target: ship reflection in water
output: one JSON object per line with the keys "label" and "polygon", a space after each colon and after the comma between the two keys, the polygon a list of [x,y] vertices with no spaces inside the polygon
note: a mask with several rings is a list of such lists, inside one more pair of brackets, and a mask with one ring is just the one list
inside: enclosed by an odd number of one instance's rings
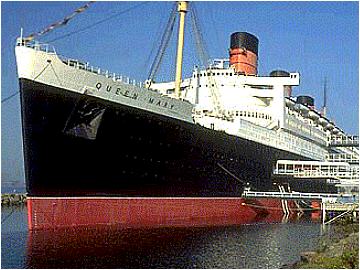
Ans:
{"label": "ship reflection in water", "polygon": [[313,248],[320,233],[320,224],[298,221],[297,222],[268,224],[264,223],[234,226],[200,227],[134,228],[130,229],[111,226],[73,227],[51,230],[29,230],[25,268],[277,268],[286,263],[296,261],[301,251]]}

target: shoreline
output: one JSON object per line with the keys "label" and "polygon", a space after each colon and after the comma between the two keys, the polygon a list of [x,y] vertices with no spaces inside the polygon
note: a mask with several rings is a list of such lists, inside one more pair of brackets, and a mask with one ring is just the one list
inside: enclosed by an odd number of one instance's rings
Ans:
{"label": "shoreline", "polygon": [[282,269],[304,269],[302,268],[321,269],[338,268],[359,269],[359,222],[350,215],[338,220],[332,225],[324,225],[329,226],[327,231],[321,236],[316,250],[304,252],[300,254],[300,260],[292,263],[281,266]]}
{"label": "shoreline", "polygon": [[27,196],[25,193],[3,193],[5,194],[1,194],[1,206],[5,206],[18,205],[26,204]]}

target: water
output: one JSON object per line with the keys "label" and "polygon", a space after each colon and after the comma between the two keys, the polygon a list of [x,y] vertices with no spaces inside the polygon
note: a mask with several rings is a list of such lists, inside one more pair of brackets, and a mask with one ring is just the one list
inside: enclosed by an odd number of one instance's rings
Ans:
{"label": "water", "polygon": [[9,193],[26,193],[26,189],[25,186],[9,186],[3,185],[5,186],[1,186],[1,192],[2,194]]}
{"label": "water", "polygon": [[299,254],[303,251],[315,249],[321,231],[320,224],[311,222],[307,220],[284,224],[264,224],[216,227],[178,228],[128,229],[107,226],[88,228],[75,228],[52,230],[40,230],[30,233],[27,230],[26,207],[2,207],[2,251],[1,268],[8,268],[279,268],[284,264],[293,262],[299,259]]}

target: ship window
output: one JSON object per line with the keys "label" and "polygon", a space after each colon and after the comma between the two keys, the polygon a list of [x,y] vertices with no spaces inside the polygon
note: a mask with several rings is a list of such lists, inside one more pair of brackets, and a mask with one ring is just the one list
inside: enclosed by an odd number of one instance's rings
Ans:
{"label": "ship window", "polygon": [[259,113],[255,112],[255,117],[258,118],[258,114]]}
{"label": "ship window", "polygon": [[251,113],[249,112],[247,112],[247,116],[250,117],[251,117]]}
{"label": "ship window", "polygon": [[212,87],[214,87],[214,84],[212,84]]}
{"label": "ship window", "polygon": [[234,74],[230,73],[229,75],[232,76]]}
{"label": "ship window", "polygon": [[210,71],[208,74],[207,72],[207,76],[210,76],[211,75]]}
{"label": "ship window", "polygon": [[226,77],[228,74],[229,73],[226,73]]}
{"label": "ship window", "polygon": [[221,73],[217,73],[218,77],[220,74]]}
{"label": "ship window", "polygon": [[239,116],[243,116],[243,111],[240,111],[239,114]]}
{"label": "ship window", "polygon": [[255,113],[253,111],[251,114],[251,117],[254,117],[255,115]]}

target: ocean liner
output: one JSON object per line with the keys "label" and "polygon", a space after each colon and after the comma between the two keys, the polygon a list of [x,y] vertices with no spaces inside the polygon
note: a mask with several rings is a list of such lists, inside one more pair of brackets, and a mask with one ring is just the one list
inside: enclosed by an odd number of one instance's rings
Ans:
{"label": "ocean liner", "polygon": [[[151,81],[138,85],[125,78],[91,66],[87,63],[57,55],[51,46],[19,37],[15,48],[20,85],[26,185],[28,196],[29,229],[76,225],[103,224],[122,224],[126,226],[149,225],[181,225],[236,224],[249,222],[268,213],[267,208],[277,204],[276,199],[264,199],[250,200],[241,197],[245,188],[257,191],[265,191],[277,189],[272,180],[273,170],[278,160],[302,160],[325,161],[329,154],[328,141],[333,136],[345,136],[344,132],[314,108],[314,100],[307,96],[292,97],[292,87],[299,85],[300,74],[277,70],[266,76],[259,76],[257,70],[258,38],[248,32],[236,32],[231,35],[229,59],[217,59],[206,68],[195,68],[190,78],[181,79],[181,65],[178,65],[176,81],[159,83]],[[320,191],[334,192],[336,187],[325,181],[313,181],[310,186],[294,180],[291,184],[296,191]],[[179,2],[178,7],[180,19],[178,62],[181,64],[183,35],[181,28],[187,8],[187,2]]]}

